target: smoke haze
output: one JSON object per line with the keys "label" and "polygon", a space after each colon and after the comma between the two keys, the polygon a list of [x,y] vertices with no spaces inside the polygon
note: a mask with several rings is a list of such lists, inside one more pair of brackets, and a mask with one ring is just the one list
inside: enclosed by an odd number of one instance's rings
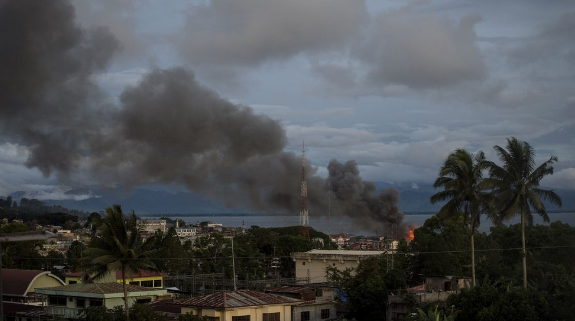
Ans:
{"label": "smoke haze", "polygon": [[[301,159],[299,155],[284,151],[287,140],[285,131],[279,121],[257,114],[249,107],[231,103],[197,82],[192,71],[186,68],[154,69],[143,77],[139,84],[124,89],[116,105],[91,80],[104,70],[122,45],[106,28],[81,29],[75,21],[74,9],[67,1],[0,1],[0,85],[3,89],[0,95],[0,131],[5,137],[29,147],[30,153],[25,165],[39,169],[45,176],[55,175],[63,182],[79,184],[86,181],[130,187],[156,182],[183,184],[190,190],[225,202],[226,206],[247,207],[262,211],[299,211]],[[372,227],[376,224],[400,225],[403,217],[398,211],[399,196],[397,191],[388,189],[377,195],[375,185],[361,179],[355,161],[341,164],[334,160],[328,166],[329,176],[326,180],[315,175],[316,169],[308,165],[308,201],[311,215],[327,215],[328,188],[335,194],[334,214],[350,216],[361,227]]]}

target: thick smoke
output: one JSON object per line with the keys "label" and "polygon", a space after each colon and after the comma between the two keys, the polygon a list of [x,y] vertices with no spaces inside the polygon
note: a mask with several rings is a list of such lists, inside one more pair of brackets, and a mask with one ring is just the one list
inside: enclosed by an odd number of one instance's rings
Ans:
{"label": "thick smoke", "polygon": [[[27,165],[41,170],[45,176],[57,175],[61,181],[78,183],[79,179],[129,187],[150,183],[184,184],[189,190],[223,201],[229,206],[246,207],[263,211],[299,211],[301,159],[298,154],[285,152],[286,134],[280,123],[266,116],[255,114],[251,108],[231,103],[198,84],[192,72],[186,68],[156,69],[145,75],[139,84],[123,91],[118,105],[111,105],[91,79],[104,70],[113,55],[120,47],[118,41],[105,29],[83,30],[75,23],[73,7],[67,1],[0,1],[0,68],[2,92],[0,96],[0,130],[7,139],[29,147],[31,152]],[[334,192],[337,201],[336,212],[347,215],[364,228],[399,226],[403,217],[397,208],[399,197],[396,190],[386,190],[377,195],[373,183],[363,182],[354,161],[341,164],[333,160],[329,166],[329,178],[325,180],[315,175],[315,168],[308,166],[308,198],[312,215],[327,214],[328,189]]]}

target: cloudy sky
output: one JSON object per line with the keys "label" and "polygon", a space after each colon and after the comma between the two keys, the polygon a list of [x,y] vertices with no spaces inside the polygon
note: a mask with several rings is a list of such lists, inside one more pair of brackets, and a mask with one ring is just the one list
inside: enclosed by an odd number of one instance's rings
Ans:
{"label": "cloudy sky", "polygon": [[[82,1],[20,4],[0,0],[0,86],[10,89],[0,95],[0,196],[19,190],[52,190],[61,191],[97,183],[132,186],[165,184],[211,195],[232,194],[243,186],[258,187],[260,191],[246,195],[257,208],[270,184],[283,185],[274,178],[292,175],[299,180],[298,159],[304,139],[312,176],[326,178],[332,158],[342,164],[354,159],[364,180],[393,182],[432,182],[447,154],[455,149],[483,150],[489,159],[496,159],[493,145],[504,146],[511,135],[534,146],[539,164],[555,154],[559,159],[554,175],[542,183],[557,188],[575,188],[575,3],[571,1],[465,1],[253,0],[231,1]],[[292,186],[286,183],[275,195],[281,195]],[[277,204],[294,200],[274,199]]]}

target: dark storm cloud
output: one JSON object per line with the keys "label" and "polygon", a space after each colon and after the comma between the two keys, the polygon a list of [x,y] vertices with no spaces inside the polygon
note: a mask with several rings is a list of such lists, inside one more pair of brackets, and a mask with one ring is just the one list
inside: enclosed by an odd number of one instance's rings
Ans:
{"label": "dark storm cloud", "polygon": [[476,42],[476,34],[473,27],[482,19],[477,15],[469,15],[457,22],[427,13],[416,13],[410,8],[403,8],[399,10],[393,10],[384,12],[373,21],[368,36],[357,48],[355,55],[368,66],[368,82],[372,83],[404,85],[415,89],[438,88],[457,84],[464,81],[483,79],[486,73],[486,67]]}
{"label": "dark storm cloud", "polygon": [[[0,96],[0,130],[9,139],[30,148],[27,166],[38,168],[47,176],[55,174],[62,179],[73,180],[81,177],[87,181],[131,187],[148,183],[170,183],[183,184],[191,190],[222,201],[229,206],[241,206],[264,211],[299,211],[301,158],[296,154],[283,151],[286,144],[286,134],[280,123],[266,116],[255,114],[251,108],[229,102],[197,82],[192,72],[186,68],[156,69],[144,75],[139,84],[124,89],[117,105],[111,105],[91,79],[104,69],[119,47],[118,41],[105,29],[84,30],[75,23],[73,7],[66,1],[0,1],[0,71],[2,92]],[[307,164],[310,211],[314,215],[325,214],[328,187],[334,190],[341,214],[348,215],[358,222],[399,222],[397,192],[389,191],[376,195],[373,184],[362,182],[354,162],[349,162],[337,169],[338,163],[331,162],[329,183],[314,174],[316,169]]]}
{"label": "dark storm cloud", "polygon": [[256,65],[272,60],[289,58],[300,53],[331,49],[345,44],[358,30],[367,17],[364,1],[356,0],[321,0],[317,1],[297,0],[292,1],[274,0],[254,0],[236,1],[214,0],[205,6],[196,6],[188,15],[180,46],[181,53],[191,62],[196,63],[235,65]]}
{"label": "dark storm cloud", "polygon": [[539,32],[536,36],[526,39],[523,43],[512,50],[509,57],[511,64],[518,66],[525,64],[541,62],[549,62],[550,60],[558,58],[565,61],[572,67],[575,63],[575,12],[566,12],[561,15],[555,21],[542,25]]}
{"label": "dark storm cloud", "polygon": [[46,177],[53,172],[64,173],[71,168],[84,151],[83,141],[98,125],[99,116],[93,117],[97,113],[95,104],[102,106],[98,89],[93,84],[90,77],[104,68],[112,55],[118,48],[118,42],[104,29],[81,30],[74,21],[74,9],[69,3],[62,1],[1,1],[0,6],[0,76],[0,108],[1,113],[0,122],[2,133],[13,140],[31,147],[31,154],[27,162],[29,166],[39,168]]}

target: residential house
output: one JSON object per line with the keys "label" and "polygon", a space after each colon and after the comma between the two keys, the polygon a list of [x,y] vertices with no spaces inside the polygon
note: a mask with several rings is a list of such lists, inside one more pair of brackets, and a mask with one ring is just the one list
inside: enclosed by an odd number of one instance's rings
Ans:
{"label": "residential house", "polygon": [[315,286],[311,287],[305,286],[299,286],[282,286],[266,289],[267,294],[268,293],[276,294],[302,300],[302,304],[292,306],[292,321],[319,321],[334,320],[336,316],[335,293],[333,287],[327,286]]}
{"label": "residential house", "polygon": [[[36,289],[37,293],[45,295],[47,299],[45,303],[45,312],[51,316],[64,318],[75,319],[79,317],[81,309],[91,306],[103,306],[110,309],[116,306],[124,306],[124,297],[123,286],[121,283],[114,282],[110,283],[83,283],[65,285],[57,287],[43,288]],[[144,287],[129,284],[125,284],[128,295],[129,307],[136,303],[148,303],[167,296],[167,290]]]}
{"label": "residential house", "polygon": [[[164,288],[164,278],[168,274],[159,272],[149,271],[140,271],[140,272],[127,275],[127,283],[134,285],[145,287],[158,288]],[[84,272],[72,272],[64,274],[65,280],[65,284],[72,284],[81,283],[84,276]],[[113,274],[110,276],[94,282],[103,283],[117,281],[115,282],[122,283],[122,278],[121,271],[115,271],[115,278]]]}
{"label": "residential house", "polygon": [[41,301],[36,292],[36,288],[53,287],[64,285],[64,282],[59,278],[48,271],[36,270],[4,269],[2,269],[2,285],[3,301],[26,303],[32,303]]}
{"label": "residential house", "polygon": [[180,301],[182,314],[190,313],[194,315],[205,316],[211,321],[288,321],[292,320],[292,306],[300,304],[304,302],[303,300],[284,296],[261,292],[248,290],[217,292],[209,295],[188,299]]}
{"label": "residential house", "polygon": [[327,283],[327,278],[326,267],[334,267],[337,269],[342,271],[348,268],[356,268],[359,264],[359,262],[373,256],[378,256],[387,252],[383,251],[362,251],[340,250],[313,250],[306,252],[297,252],[290,254],[295,264],[296,269],[295,273],[297,278],[309,278],[309,283]]}

